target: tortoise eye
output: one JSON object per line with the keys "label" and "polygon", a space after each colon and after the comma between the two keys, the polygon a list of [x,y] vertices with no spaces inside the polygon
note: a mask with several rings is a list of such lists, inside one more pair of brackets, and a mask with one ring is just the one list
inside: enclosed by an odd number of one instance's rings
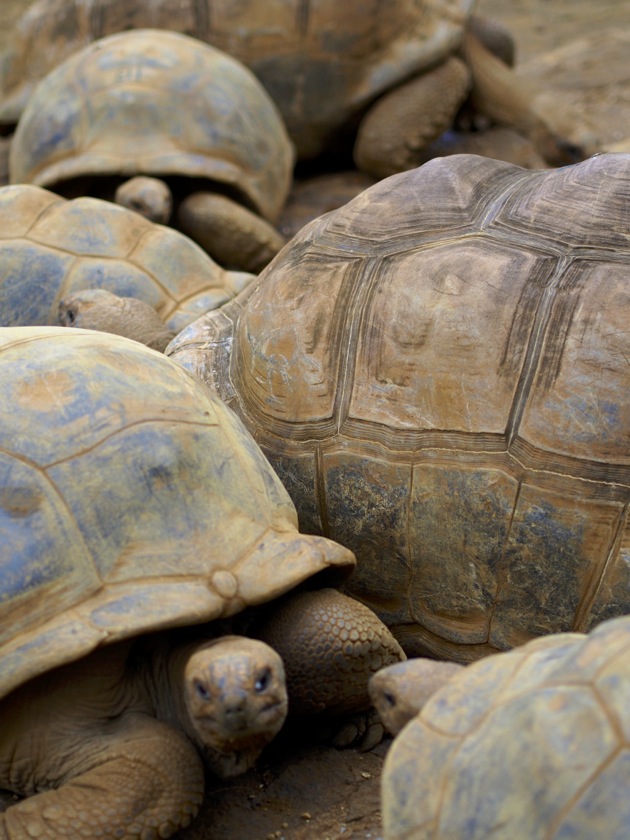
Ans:
{"label": "tortoise eye", "polygon": [[387,692],[383,695],[386,702],[390,707],[395,707],[396,703],[395,697],[391,694]]}
{"label": "tortoise eye", "polygon": [[67,319],[70,324],[74,323],[75,319],[74,311],[70,308],[68,308],[66,314]]}
{"label": "tortoise eye", "polygon": [[266,668],[258,677],[255,684],[255,689],[257,693],[261,693],[265,691],[268,687],[270,680],[271,676],[271,672],[269,668]]}
{"label": "tortoise eye", "polygon": [[201,699],[205,701],[209,701],[211,696],[210,692],[205,684],[198,679],[194,684],[194,688],[197,695]]}

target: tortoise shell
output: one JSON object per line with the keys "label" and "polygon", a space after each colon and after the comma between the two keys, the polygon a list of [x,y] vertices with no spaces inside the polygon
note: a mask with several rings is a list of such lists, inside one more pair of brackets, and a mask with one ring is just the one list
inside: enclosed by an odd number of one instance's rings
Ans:
{"label": "tortoise shell", "polygon": [[436,159],[415,170],[384,179],[341,208],[305,226],[242,296],[184,329],[172,346],[172,356],[207,380],[242,417],[270,459],[297,505],[302,531],[325,534],[354,550],[359,563],[349,589],[378,613],[410,654],[470,660],[546,633],[588,629],[605,618],[630,611],[630,416],[629,247],[630,155],[608,154],[556,170],[528,171],[507,163],[469,155]]}
{"label": "tortoise shell", "polygon": [[201,383],[173,361],[129,339],[93,331],[27,327],[0,331],[0,362],[3,404],[13,407],[0,417],[0,696],[39,673],[82,656],[97,646],[151,630],[207,621],[271,599],[317,573],[351,568],[355,560],[349,551],[325,539],[298,534],[295,509],[276,475],[238,418]]}
{"label": "tortoise shell", "polygon": [[153,306],[172,330],[178,331],[201,314],[226,302],[254,278],[251,274],[223,270],[194,242],[175,230],[154,224],[137,214],[109,202],[87,197],[68,201],[49,191],[30,185],[17,185],[0,188],[0,326],[58,325],[58,303],[69,292],[90,288],[102,288],[119,295],[139,298]]}
{"label": "tortoise shell", "polygon": [[290,188],[293,165],[293,149],[275,105],[253,74],[236,60],[206,44],[182,34],[157,30],[136,30],[110,36],[89,45],[60,64],[36,87],[24,111],[11,144],[9,171],[11,182],[57,187],[82,176],[121,176],[146,175],[184,177],[197,185],[209,181],[232,193],[245,205],[272,221],[279,214]]}
{"label": "tortoise shell", "polygon": [[470,665],[431,698],[418,715],[398,734],[386,758],[382,778],[382,805],[385,840],[434,840],[500,837],[529,838],[624,838],[630,823],[630,752],[629,748],[630,618],[624,617],[608,620],[587,636],[571,633],[549,636]]}
{"label": "tortoise shell", "polygon": [[348,123],[385,90],[441,60],[457,45],[475,0],[390,0],[386,3],[327,0],[267,0],[263,4],[253,0],[154,0],[142,2],[123,0],[40,0],[24,15],[17,28],[17,42],[6,74],[4,102],[0,108],[0,122],[15,123],[34,83],[67,56],[90,41],[121,30],[148,26],[185,32],[224,50],[252,69],[278,106],[301,157],[313,157],[329,144],[339,128]]}

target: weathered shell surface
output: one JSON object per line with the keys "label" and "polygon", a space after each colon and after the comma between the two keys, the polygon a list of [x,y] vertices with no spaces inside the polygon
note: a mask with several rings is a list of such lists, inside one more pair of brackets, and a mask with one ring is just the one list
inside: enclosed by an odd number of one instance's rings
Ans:
{"label": "weathered shell surface", "polygon": [[39,0],[20,23],[13,61],[7,74],[4,106],[0,107],[0,121],[14,122],[28,95],[28,88],[68,55],[92,40],[126,29],[152,27],[183,31],[224,50],[251,68],[265,86],[280,109],[301,156],[319,153],[335,132],[385,90],[440,60],[457,45],[475,0],[367,0],[264,0],[142,0]]}
{"label": "weathered shell surface", "polygon": [[38,85],[22,115],[11,146],[9,165],[11,182],[52,186],[80,176],[128,176],[138,175],[177,176],[214,181],[235,192],[243,202],[271,221],[280,213],[290,187],[293,167],[293,150],[276,107],[254,75],[239,62],[211,46],[179,33],[157,30],[138,30],[114,35],[91,44],[59,65]]}
{"label": "weathered shell surface", "polygon": [[253,280],[253,275],[225,270],[219,266],[194,242],[173,229],[151,223],[139,215],[109,202],[87,197],[68,201],[49,191],[30,185],[15,185],[0,189],[0,326],[56,325],[59,300],[71,292],[87,288],[103,288],[119,295],[139,298],[154,307],[171,329],[178,331],[201,314],[226,302]]}
{"label": "weathered shell surface", "polygon": [[420,713],[398,734],[386,758],[382,780],[384,834],[387,840],[445,840],[449,838],[480,840],[493,836],[542,840],[549,838],[625,838],[630,822],[630,799],[627,794],[630,783],[630,618],[608,620],[586,637],[579,634],[560,634],[539,639],[517,649],[474,663],[433,696]]}
{"label": "weathered shell surface", "polygon": [[264,449],[297,505],[303,531],[325,534],[351,548],[359,560],[351,591],[378,612],[410,653],[433,653],[465,660],[528,641],[539,634],[591,628],[602,619],[630,611],[630,402],[630,334],[627,323],[630,304],[630,155],[609,154],[556,170],[532,171],[476,156],[447,157],[378,183],[339,210],[311,223],[278,255],[247,294],[186,328],[171,345],[171,355],[209,381],[244,419]]}
{"label": "weathered shell surface", "polygon": [[0,697],[34,675],[81,656],[100,645],[150,630],[207,621],[271,599],[321,570],[352,566],[352,553],[328,540],[298,534],[296,513],[288,495],[242,423],[204,386],[174,362],[134,341],[93,331],[26,327],[0,330],[0,379],[3,405],[11,407],[0,415]]}

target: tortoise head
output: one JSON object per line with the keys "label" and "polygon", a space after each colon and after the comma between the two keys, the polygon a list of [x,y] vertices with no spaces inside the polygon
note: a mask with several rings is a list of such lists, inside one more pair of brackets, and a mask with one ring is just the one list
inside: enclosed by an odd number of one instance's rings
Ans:
{"label": "tortoise head", "polygon": [[183,680],[184,701],[195,740],[211,770],[224,779],[247,771],[253,764],[262,750],[281,729],[287,714],[288,702],[284,668],[281,657],[264,642],[238,636],[226,636],[203,645],[194,651],[186,663]]}

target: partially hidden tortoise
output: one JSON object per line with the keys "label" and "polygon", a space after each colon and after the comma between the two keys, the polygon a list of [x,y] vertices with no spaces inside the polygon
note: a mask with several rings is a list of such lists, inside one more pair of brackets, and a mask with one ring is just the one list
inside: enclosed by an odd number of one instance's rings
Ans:
{"label": "partially hidden tortoise", "polygon": [[511,125],[535,140],[540,153],[552,163],[573,161],[580,150],[557,136],[534,110],[530,93],[506,64],[492,54],[493,50],[509,61],[512,57],[503,32],[474,16],[475,0],[390,0],[387,4],[354,0],[268,0],[262,4],[254,0],[151,0],[39,0],[25,14],[16,28],[16,41],[7,67],[0,111],[0,125],[15,125],[36,82],[63,60],[91,41],[121,30],[146,27],[179,30],[209,43],[240,60],[256,74],[280,110],[300,159],[311,159],[325,152],[342,153],[357,139],[355,159],[378,178],[418,164],[423,148],[452,124],[458,108],[471,90],[475,106],[492,118]]}
{"label": "partially hidden tortoise", "polygon": [[367,608],[330,587],[354,567],[352,552],[324,538],[299,534],[294,507],[276,475],[240,421],[205,386],[171,360],[128,339],[89,331],[27,327],[0,331],[0,378],[4,410],[0,419],[0,787],[25,797],[0,815],[0,836],[11,838],[34,837],[167,837],[194,817],[204,792],[203,759],[213,772],[226,777],[246,771],[283,724],[287,711],[287,690],[292,713],[344,714],[368,708],[369,673],[404,656],[390,633]]}
{"label": "partially hidden tortoise", "polygon": [[170,228],[152,223],[138,214],[105,201],[89,197],[67,200],[52,192],[32,185],[16,185],[0,188],[0,327],[57,324],[59,303],[65,297],[84,288],[108,291],[122,297],[136,298],[154,308],[169,330],[175,333],[205,312],[226,302],[255,278],[251,273],[225,270],[189,238]]}
{"label": "partially hidden tortoise", "polygon": [[370,692],[385,718],[402,698],[404,706],[416,694],[419,710],[397,734],[386,758],[381,779],[384,840],[445,840],[452,837],[461,840],[546,840],[608,838],[627,838],[630,810],[630,618],[625,616],[607,620],[587,635],[576,633],[553,634],[469,665],[456,674],[446,673],[444,685],[427,699],[426,690],[435,680],[435,669],[458,667],[451,663],[412,660],[387,667],[371,678]]}
{"label": "partially hidden tortoise", "polygon": [[258,272],[285,242],[273,225],[289,193],[295,153],[277,108],[255,76],[240,62],[209,45],[180,33],[151,29],[140,29],[111,35],[85,47],[54,68],[35,88],[21,117],[9,150],[10,183],[30,183],[53,189],[66,197],[89,195],[111,199],[163,223],[169,223],[191,237],[224,266]]}
{"label": "partially hidden tortoise", "polygon": [[586,631],[603,619],[630,611],[630,568],[628,510],[630,499],[630,406],[625,398],[630,386],[629,245],[630,155],[602,154],[570,167],[533,171],[477,156],[454,155],[378,182],[343,207],[306,225],[244,293],[185,328],[166,349],[168,354],[209,383],[242,418],[264,450],[296,504],[303,532],[324,534],[353,549],[359,562],[348,589],[380,615],[409,654],[468,661],[551,632]]}
{"label": "partially hidden tortoise", "polygon": [[57,323],[62,326],[107,332],[130,338],[163,353],[176,333],[168,328],[154,308],[142,300],[134,297],[120,296],[104,289],[92,288],[78,290],[65,296],[59,301]]}

